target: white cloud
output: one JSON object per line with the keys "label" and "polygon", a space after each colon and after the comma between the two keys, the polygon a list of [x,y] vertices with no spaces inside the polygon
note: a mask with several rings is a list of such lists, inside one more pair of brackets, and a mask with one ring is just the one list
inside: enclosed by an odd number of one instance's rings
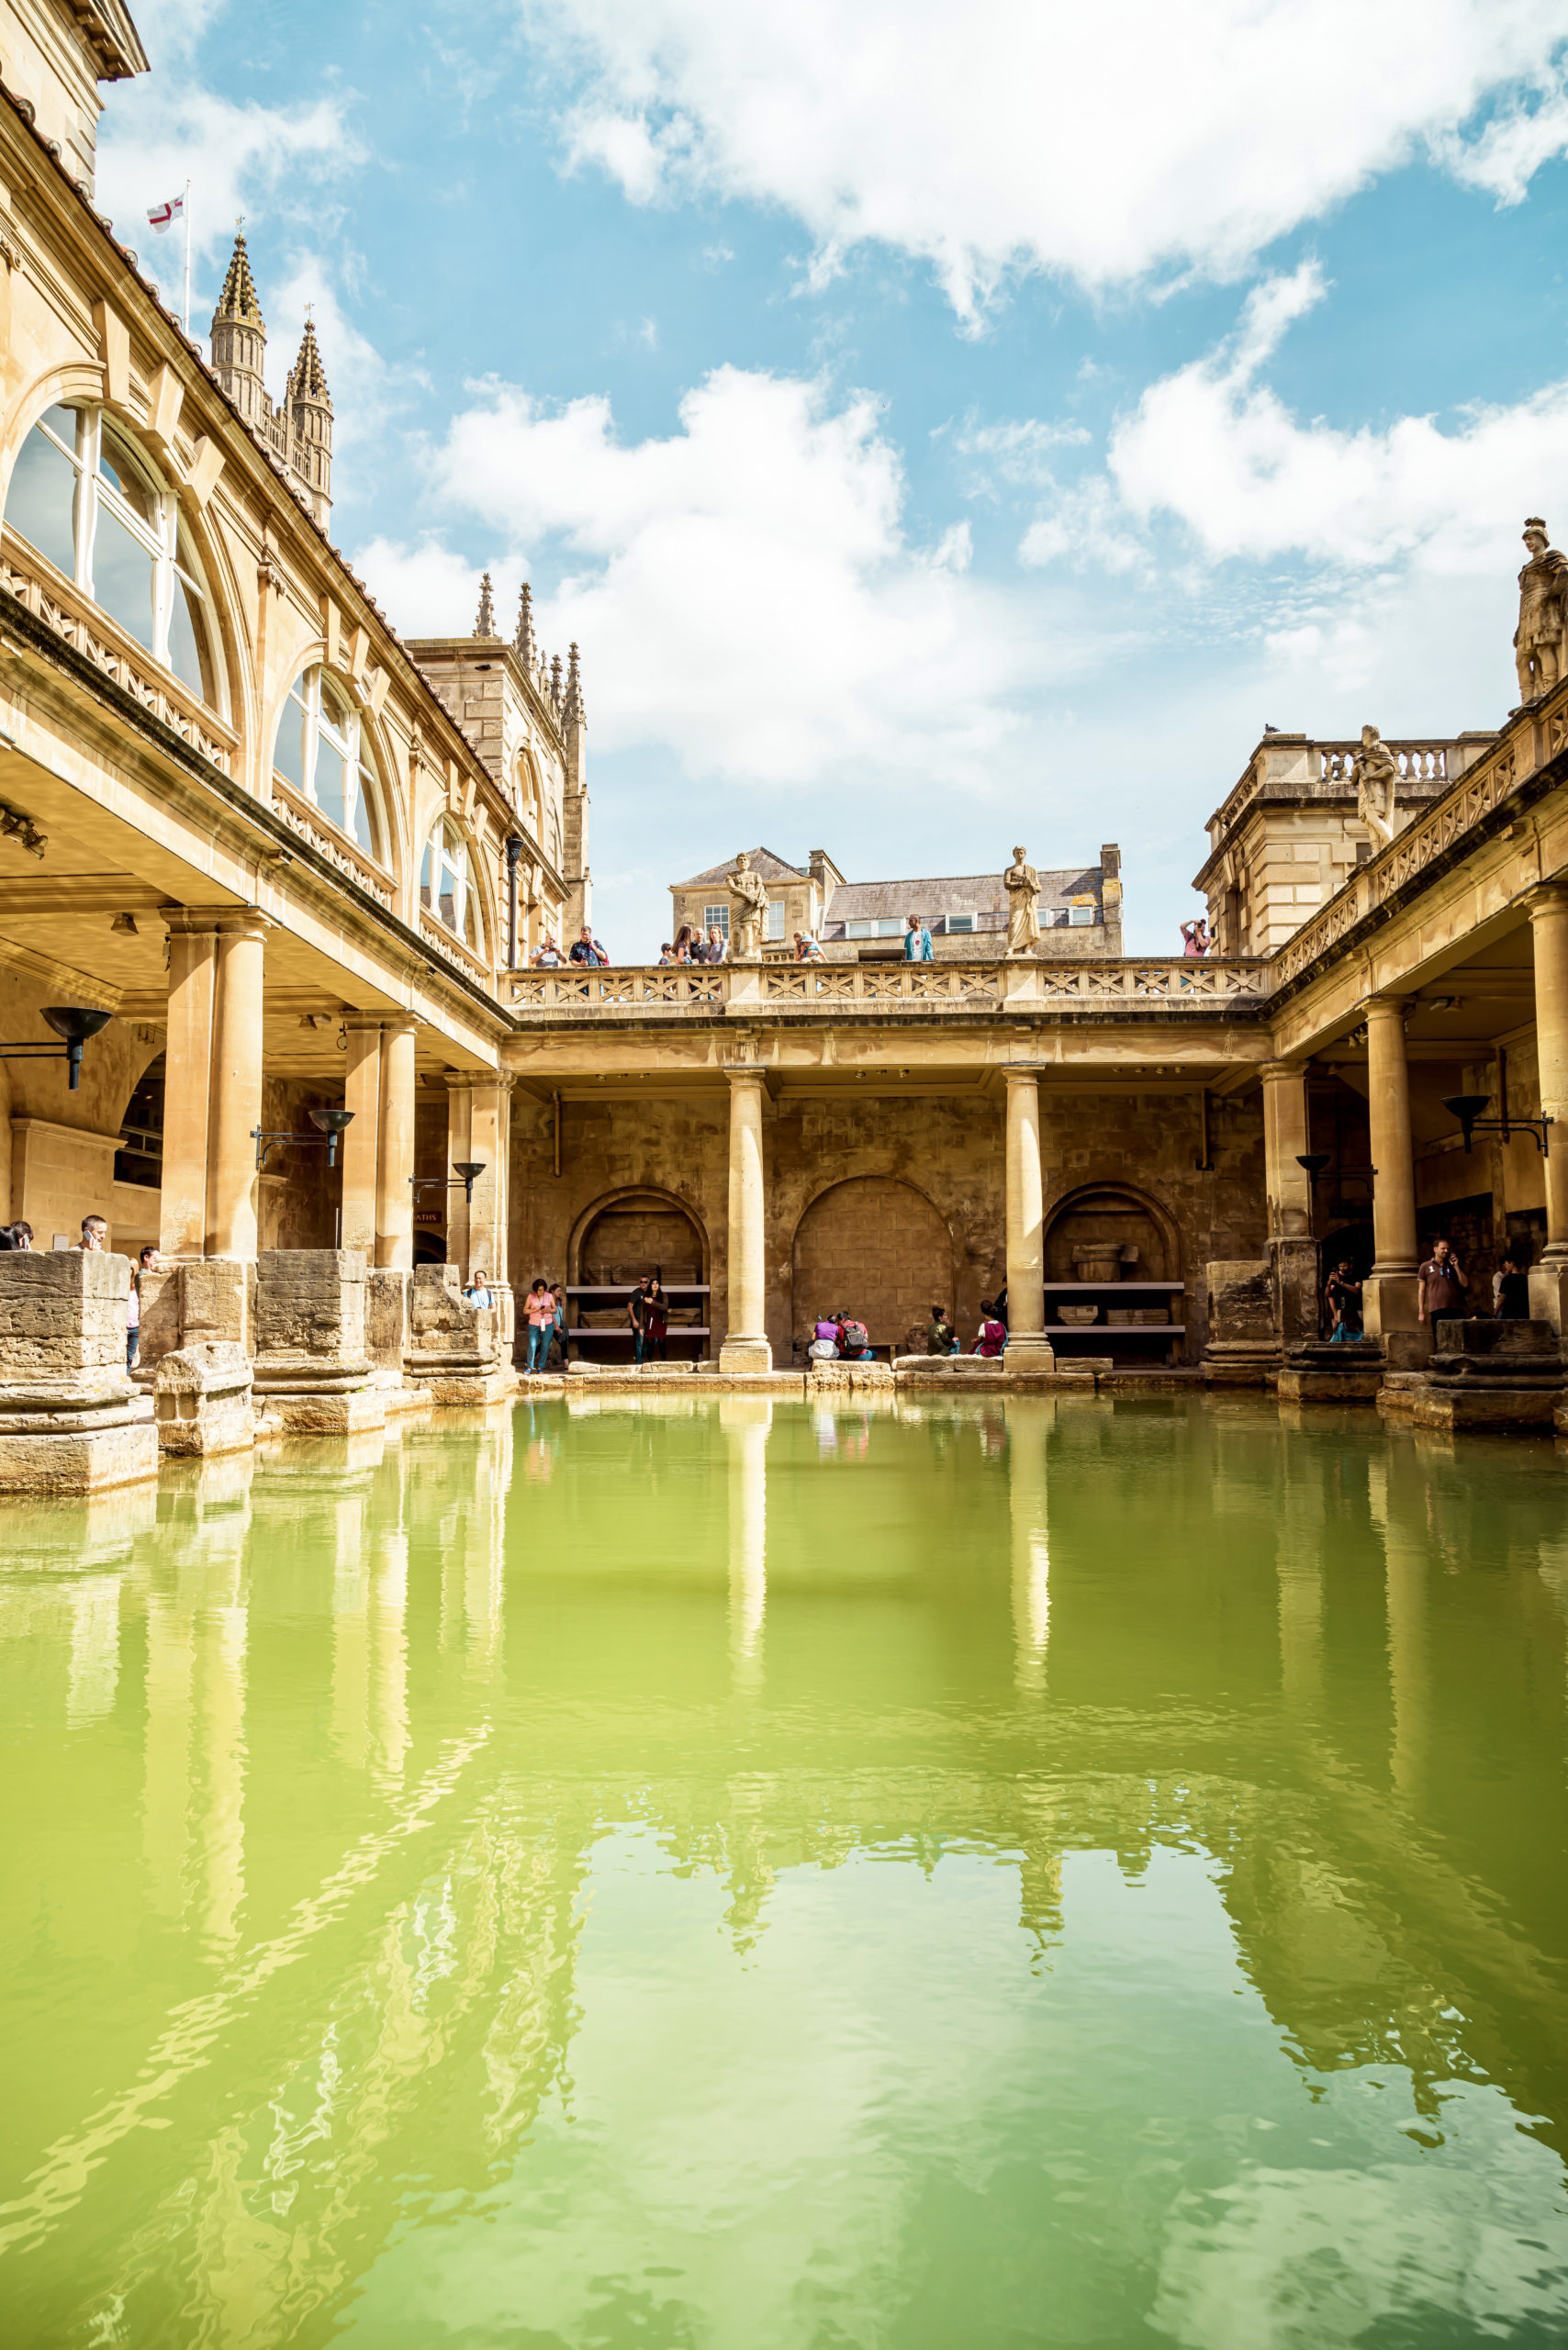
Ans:
{"label": "white cloud", "polygon": [[348,126],[342,102],[326,96],[295,108],[235,104],[196,84],[162,75],[111,94],[99,149],[96,207],[116,220],[116,233],[173,285],[181,268],[171,239],[156,239],[145,218],[151,206],[179,192],[188,177],[193,185],[193,244],[197,256],[227,253],[237,215],[265,205],[271,212],[303,217],[319,205],[323,185],[364,162],[364,151]]}
{"label": "white cloud", "polygon": [[[636,203],[697,190],[783,206],[818,240],[818,276],[857,242],[872,239],[932,261],[960,314],[972,320],[1011,270],[1041,266],[1100,289],[1173,268],[1233,274],[1277,236],[1343,200],[1377,173],[1428,151],[1479,183],[1511,194],[1568,136],[1552,52],[1568,36],[1568,0],[1125,0],[1114,21],[1070,0],[799,0],[787,9],[746,0],[537,0],[530,21],[546,28],[577,86],[563,122],[569,159],[606,170]],[[1464,127],[1489,102],[1505,113],[1467,144]]]}
{"label": "white cloud", "polygon": [[[473,629],[478,607],[482,565],[471,565],[430,535],[409,546],[377,535],[349,558],[399,634],[409,638],[464,635]],[[492,569],[505,568],[499,558]],[[498,617],[510,624],[503,610]]]}
{"label": "white cloud", "polygon": [[[970,535],[963,523],[925,547],[906,535],[902,469],[869,397],[834,406],[821,384],[722,367],[682,401],[679,430],[667,438],[620,442],[607,401],[589,397],[547,411],[510,386],[490,386],[452,425],[430,468],[433,501],[477,516],[514,551],[493,565],[503,601],[532,550],[562,566],[560,585],[541,601],[541,634],[553,650],[574,638],[583,644],[593,734],[599,749],[661,745],[691,775],[742,787],[895,780],[927,792],[989,787],[996,756],[1022,724],[1018,701],[1076,665],[1082,644],[1040,626],[1017,593],[980,584],[969,572]],[[474,576],[434,542],[410,551],[376,543],[355,558],[397,622],[442,604],[445,629],[466,624]]]}

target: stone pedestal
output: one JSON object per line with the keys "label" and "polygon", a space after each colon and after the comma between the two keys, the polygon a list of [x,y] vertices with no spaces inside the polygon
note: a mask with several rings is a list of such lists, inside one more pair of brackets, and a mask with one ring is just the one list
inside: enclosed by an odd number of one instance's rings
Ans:
{"label": "stone pedestal", "polygon": [[154,1377],[154,1405],[159,1447],[168,1456],[204,1458],[251,1449],[255,1439],[252,1364],[245,1348],[230,1342],[213,1342],[175,1349],[159,1358]]}
{"label": "stone pedestal", "polygon": [[257,1259],[255,1396],[263,1415],[263,1430],[342,1436],[384,1426],[385,1407],[365,1347],[365,1264],[363,1253],[347,1250],[263,1251]]}
{"label": "stone pedestal", "polygon": [[1320,1326],[1318,1302],[1318,1249],[1311,1237],[1283,1237],[1271,1239],[1268,1245],[1276,1329],[1282,1352],[1316,1341]]}
{"label": "stone pedestal", "polygon": [[373,1367],[374,1382],[382,1398],[387,1417],[428,1416],[433,1405],[429,1389],[405,1379],[404,1364],[409,1343],[411,1272],[388,1268],[367,1270],[365,1287],[366,1350]]}
{"label": "stone pedestal", "polygon": [[1208,1384],[1260,1387],[1280,1360],[1281,1348],[1275,1323],[1274,1268],[1270,1259],[1213,1261],[1206,1268],[1208,1339],[1203,1358]]}
{"label": "stone pedestal", "polygon": [[1281,1402],[1338,1404],[1376,1401],[1383,1376],[1383,1350],[1376,1341],[1365,1339],[1335,1343],[1315,1340],[1288,1348],[1276,1389]]}
{"label": "stone pedestal", "polygon": [[1408,1411],[1416,1427],[1449,1430],[1535,1428],[1551,1432],[1566,1384],[1560,1334],[1545,1320],[1510,1321],[1442,1319],[1437,1323],[1430,1368],[1413,1383]]}
{"label": "stone pedestal", "polygon": [[839,1361],[814,1362],[807,1375],[807,1395],[876,1390],[890,1391],[894,1384],[894,1372],[890,1365],[874,1362]]}
{"label": "stone pedestal", "polygon": [[503,1369],[497,1357],[495,1315],[468,1304],[462,1294],[455,1265],[417,1266],[410,1280],[409,1343],[404,1360],[405,1377],[428,1393],[435,1405],[470,1407],[501,1402],[516,1392],[516,1374]]}
{"label": "stone pedestal", "polygon": [[151,1401],[134,1388],[125,1367],[127,1309],[132,1267],[128,1259],[101,1252],[0,1252],[0,1493],[85,1494],[156,1476],[159,1458]]}

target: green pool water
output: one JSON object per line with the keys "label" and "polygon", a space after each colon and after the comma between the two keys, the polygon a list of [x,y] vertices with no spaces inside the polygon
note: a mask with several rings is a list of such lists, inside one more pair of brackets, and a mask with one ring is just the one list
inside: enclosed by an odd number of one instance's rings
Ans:
{"label": "green pool water", "polygon": [[1568,1470],[1550,1443],[1390,1436],[1369,1412],[1287,1426],[1260,1403],[1072,1398],[834,1413],[753,1401],[532,1407],[349,1449],[301,1445],[129,1495],[0,1514],[0,2344],[507,2346],[507,2350],[1014,2350],[1026,2344],[1407,2350],[1568,2340]]}

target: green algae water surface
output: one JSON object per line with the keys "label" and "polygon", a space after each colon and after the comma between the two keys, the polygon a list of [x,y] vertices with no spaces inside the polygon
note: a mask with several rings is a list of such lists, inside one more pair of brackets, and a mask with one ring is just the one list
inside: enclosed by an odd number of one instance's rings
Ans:
{"label": "green algae water surface", "polygon": [[1411,2350],[1568,2340],[1568,1469],[1544,1442],[1425,1443],[1351,1415],[1287,1427],[1260,1404],[1091,1398],[838,1411],[739,1398],[548,1404],[345,1449],[302,1445],[91,1505],[8,1508],[0,1522],[0,2344],[140,2350],[1019,2350],[1020,2344]]}

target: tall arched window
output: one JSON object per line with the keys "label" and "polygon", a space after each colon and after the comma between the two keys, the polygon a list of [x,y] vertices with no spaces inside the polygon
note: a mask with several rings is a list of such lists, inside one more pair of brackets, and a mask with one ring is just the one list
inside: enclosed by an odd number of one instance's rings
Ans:
{"label": "tall arched window", "polygon": [[482,949],[483,936],[469,847],[456,825],[444,816],[439,821],[425,847],[420,869],[420,890],[421,906],[476,953]]}
{"label": "tall arched window", "polygon": [[361,720],[346,694],[319,664],[306,670],[291,688],[279,721],[273,762],[275,770],[303,796],[315,802],[328,821],[383,865],[387,862],[386,836],[375,770]]}
{"label": "tall arched window", "polygon": [[212,651],[210,603],[174,495],[160,484],[140,454],[97,409],[57,405],[46,410],[22,444],[11,477],[5,520],[196,694],[217,707],[217,668]]}

